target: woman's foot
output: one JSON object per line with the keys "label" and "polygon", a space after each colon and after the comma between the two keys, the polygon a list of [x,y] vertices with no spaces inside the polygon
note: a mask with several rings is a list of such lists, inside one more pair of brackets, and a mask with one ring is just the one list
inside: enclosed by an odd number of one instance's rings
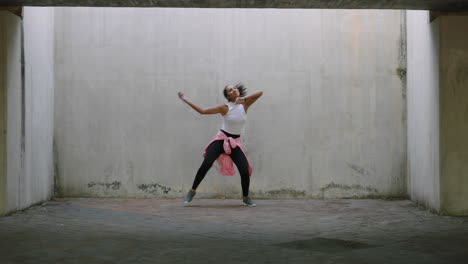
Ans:
{"label": "woman's foot", "polygon": [[191,190],[189,190],[187,194],[184,198],[184,203],[188,203],[191,202],[196,193],[195,191]]}
{"label": "woman's foot", "polygon": [[252,207],[256,206],[256,203],[251,199],[249,198],[251,197],[245,196],[247,197],[243,197],[243,204],[247,206],[252,206]]}

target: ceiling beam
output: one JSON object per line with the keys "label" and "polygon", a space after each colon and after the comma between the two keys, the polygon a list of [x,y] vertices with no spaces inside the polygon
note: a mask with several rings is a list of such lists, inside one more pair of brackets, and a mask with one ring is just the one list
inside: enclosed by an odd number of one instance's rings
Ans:
{"label": "ceiling beam", "polygon": [[79,6],[102,7],[167,7],[190,8],[295,8],[308,9],[312,8],[335,9],[407,9],[445,11],[468,11],[468,0],[0,0],[0,6]]}

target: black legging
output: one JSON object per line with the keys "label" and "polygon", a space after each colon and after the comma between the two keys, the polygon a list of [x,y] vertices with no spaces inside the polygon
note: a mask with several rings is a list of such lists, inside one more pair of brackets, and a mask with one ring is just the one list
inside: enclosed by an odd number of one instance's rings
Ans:
{"label": "black legging", "polygon": [[[199,185],[214,162],[224,151],[223,144],[224,140],[219,140],[211,143],[207,148],[204,160],[197,172],[195,179],[192,186],[192,189],[195,190]],[[250,177],[249,176],[247,159],[240,147],[236,147],[231,149],[230,157],[236,165],[238,169],[239,173],[241,177],[241,184],[242,188],[243,196],[248,196],[249,192]],[[223,131],[226,135],[235,138],[239,137],[238,135],[234,135],[227,133]]]}

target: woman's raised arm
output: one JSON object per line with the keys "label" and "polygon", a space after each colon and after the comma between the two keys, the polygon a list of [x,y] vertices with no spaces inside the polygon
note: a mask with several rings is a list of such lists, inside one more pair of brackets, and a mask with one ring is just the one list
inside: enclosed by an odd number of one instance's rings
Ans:
{"label": "woman's raised arm", "polygon": [[206,108],[202,108],[192,103],[185,98],[184,93],[180,92],[178,92],[178,94],[179,98],[196,111],[201,114],[216,114],[218,113],[224,115],[227,113],[227,109],[228,110],[226,105],[222,105]]}
{"label": "woman's raised arm", "polygon": [[240,98],[235,102],[238,103],[243,103],[244,105],[245,111],[259,98],[263,95],[263,91],[258,91],[254,93],[242,98]]}

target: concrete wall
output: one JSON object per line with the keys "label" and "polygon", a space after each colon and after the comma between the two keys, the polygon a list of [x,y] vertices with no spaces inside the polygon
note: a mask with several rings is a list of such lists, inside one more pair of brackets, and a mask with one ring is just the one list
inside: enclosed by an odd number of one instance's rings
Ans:
{"label": "concrete wall", "polygon": [[408,68],[407,75],[408,85],[407,89],[408,139],[407,145],[409,177],[409,187],[408,192],[413,200],[430,208],[437,211],[440,209],[440,203],[439,134],[439,20],[430,23],[428,11],[407,11],[407,57]]}
{"label": "concrete wall", "polygon": [[[2,60],[7,62],[2,67],[2,91],[6,98],[2,109],[6,109],[6,148],[2,144],[2,150],[6,155],[6,170],[2,167],[2,180],[0,185],[3,208],[0,213],[4,213],[25,208],[35,203],[49,199],[53,193],[53,153],[52,149],[53,129],[53,63],[53,33],[53,9],[47,8],[24,8],[24,21],[11,14],[2,12],[0,18],[2,30],[0,52]],[[23,70],[21,64],[24,59],[25,64]],[[24,30],[24,40],[22,40],[22,30]],[[1,112],[4,119],[5,113]],[[5,157],[1,158],[5,161]]]}
{"label": "concrete wall", "polygon": [[[176,93],[181,90],[196,104],[206,107],[225,103],[221,90],[226,84],[242,81],[253,91],[263,89],[264,95],[251,109],[243,140],[254,169],[251,187],[253,196],[275,198],[404,196],[406,192],[406,150],[405,81],[399,77],[405,66],[401,57],[404,46],[400,11],[350,10],[158,9],[57,8],[56,12],[55,111],[55,133],[59,193],[68,196],[94,196],[179,197],[191,186],[195,173],[202,161],[202,151],[220,125],[221,116],[200,116],[179,101]],[[238,197],[240,193],[240,176],[222,177],[213,168],[200,186],[198,197],[216,196]]]}
{"label": "concrete wall", "polygon": [[440,22],[440,133],[441,137],[440,148],[441,172],[441,212],[445,214],[456,215],[468,215],[468,119],[468,35],[466,34],[468,26],[468,16],[445,16],[439,18]]}

